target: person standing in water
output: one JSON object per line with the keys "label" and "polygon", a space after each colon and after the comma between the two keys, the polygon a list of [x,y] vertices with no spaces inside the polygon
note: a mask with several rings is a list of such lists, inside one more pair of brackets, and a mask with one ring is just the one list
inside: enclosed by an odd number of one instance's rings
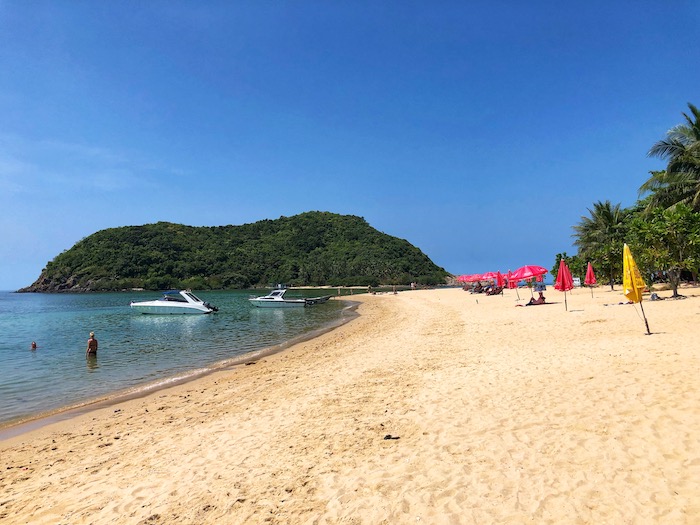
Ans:
{"label": "person standing in water", "polygon": [[90,332],[88,342],[87,340],[86,358],[90,356],[96,356],[98,348],[98,342],[95,336],[94,332]]}

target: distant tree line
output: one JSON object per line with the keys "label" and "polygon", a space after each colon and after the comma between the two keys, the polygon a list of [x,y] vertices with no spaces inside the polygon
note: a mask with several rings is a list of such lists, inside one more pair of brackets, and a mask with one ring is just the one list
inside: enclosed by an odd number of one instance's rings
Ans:
{"label": "distant tree line", "polygon": [[647,155],[662,159],[667,162],[665,170],[650,172],[650,177],[639,188],[639,200],[630,208],[622,208],[620,204],[612,204],[609,200],[596,202],[573,228],[578,254],[568,258],[565,253],[557,255],[552,273],[556,276],[559,259],[565,257],[574,274],[585,275],[587,261],[591,261],[595,269],[611,287],[622,279],[622,252],[624,243],[628,244],[638,265],[649,283],[661,277],[671,283],[674,298],[678,296],[678,288],[683,271],[689,273],[696,282],[700,261],[700,111],[689,102],[689,114],[683,113],[684,122],[667,131],[665,138],[653,144]]}
{"label": "distant tree line", "polygon": [[335,286],[356,285],[408,284],[412,282],[429,285],[444,283],[448,273],[433,263],[425,254],[405,240],[382,233],[371,227],[363,218],[326,212],[309,212],[298,215],[237,226],[194,227],[164,222],[153,224],[106,229],[86,237],[50,261],[36,282],[22,291],[110,291],[137,288],[152,290],[189,288],[194,289],[236,289],[269,286],[279,283],[297,286],[331,285]]}

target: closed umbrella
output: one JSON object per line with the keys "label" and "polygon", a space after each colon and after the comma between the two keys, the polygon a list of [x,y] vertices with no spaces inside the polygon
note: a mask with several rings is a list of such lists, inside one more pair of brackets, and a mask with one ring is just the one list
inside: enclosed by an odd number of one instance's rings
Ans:
{"label": "closed umbrella", "polygon": [[593,297],[592,286],[597,283],[596,279],[591,262],[588,262],[587,270],[585,275],[584,284],[590,287],[591,292],[591,296]]}
{"label": "closed umbrella", "polygon": [[566,291],[570,290],[574,288],[573,279],[570,271],[564,259],[561,259],[559,269],[554,287],[557,290],[564,292],[565,300],[565,307],[568,312],[568,307],[566,297]]}
{"label": "closed umbrella", "polygon": [[647,319],[644,312],[642,304],[642,295],[646,285],[636,264],[633,258],[630,250],[627,244],[623,244],[623,285],[624,295],[632,302],[639,303],[645,323],[647,331],[647,335],[651,335]]}
{"label": "closed umbrella", "polygon": [[495,281],[496,285],[497,286],[502,288],[504,285],[504,278],[500,271],[495,272],[487,272],[481,275],[481,280]]}

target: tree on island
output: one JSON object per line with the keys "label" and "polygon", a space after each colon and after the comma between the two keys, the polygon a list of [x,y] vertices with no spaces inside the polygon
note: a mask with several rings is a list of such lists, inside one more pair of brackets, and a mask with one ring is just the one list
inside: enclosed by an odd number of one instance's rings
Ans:
{"label": "tree on island", "polygon": [[237,226],[195,227],[164,222],[139,226],[127,226],[102,230],[83,239],[50,261],[36,282],[20,291],[39,292],[71,292],[123,290],[137,288],[160,290],[172,288],[213,289],[232,289],[273,286],[281,282],[292,286],[407,285],[413,282],[430,285],[444,283],[448,273],[436,265],[419,249],[406,241],[378,231],[360,217],[318,211]]}

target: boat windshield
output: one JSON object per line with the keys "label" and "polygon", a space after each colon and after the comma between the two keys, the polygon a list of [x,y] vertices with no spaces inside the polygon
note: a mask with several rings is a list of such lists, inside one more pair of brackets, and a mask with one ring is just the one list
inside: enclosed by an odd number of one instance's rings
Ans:
{"label": "boat windshield", "polygon": [[187,299],[181,295],[179,291],[169,291],[163,293],[161,300],[171,302],[179,302],[188,303]]}
{"label": "boat windshield", "polygon": [[184,292],[185,295],[195,302],[202,302],[200,299],[190,292]]}

